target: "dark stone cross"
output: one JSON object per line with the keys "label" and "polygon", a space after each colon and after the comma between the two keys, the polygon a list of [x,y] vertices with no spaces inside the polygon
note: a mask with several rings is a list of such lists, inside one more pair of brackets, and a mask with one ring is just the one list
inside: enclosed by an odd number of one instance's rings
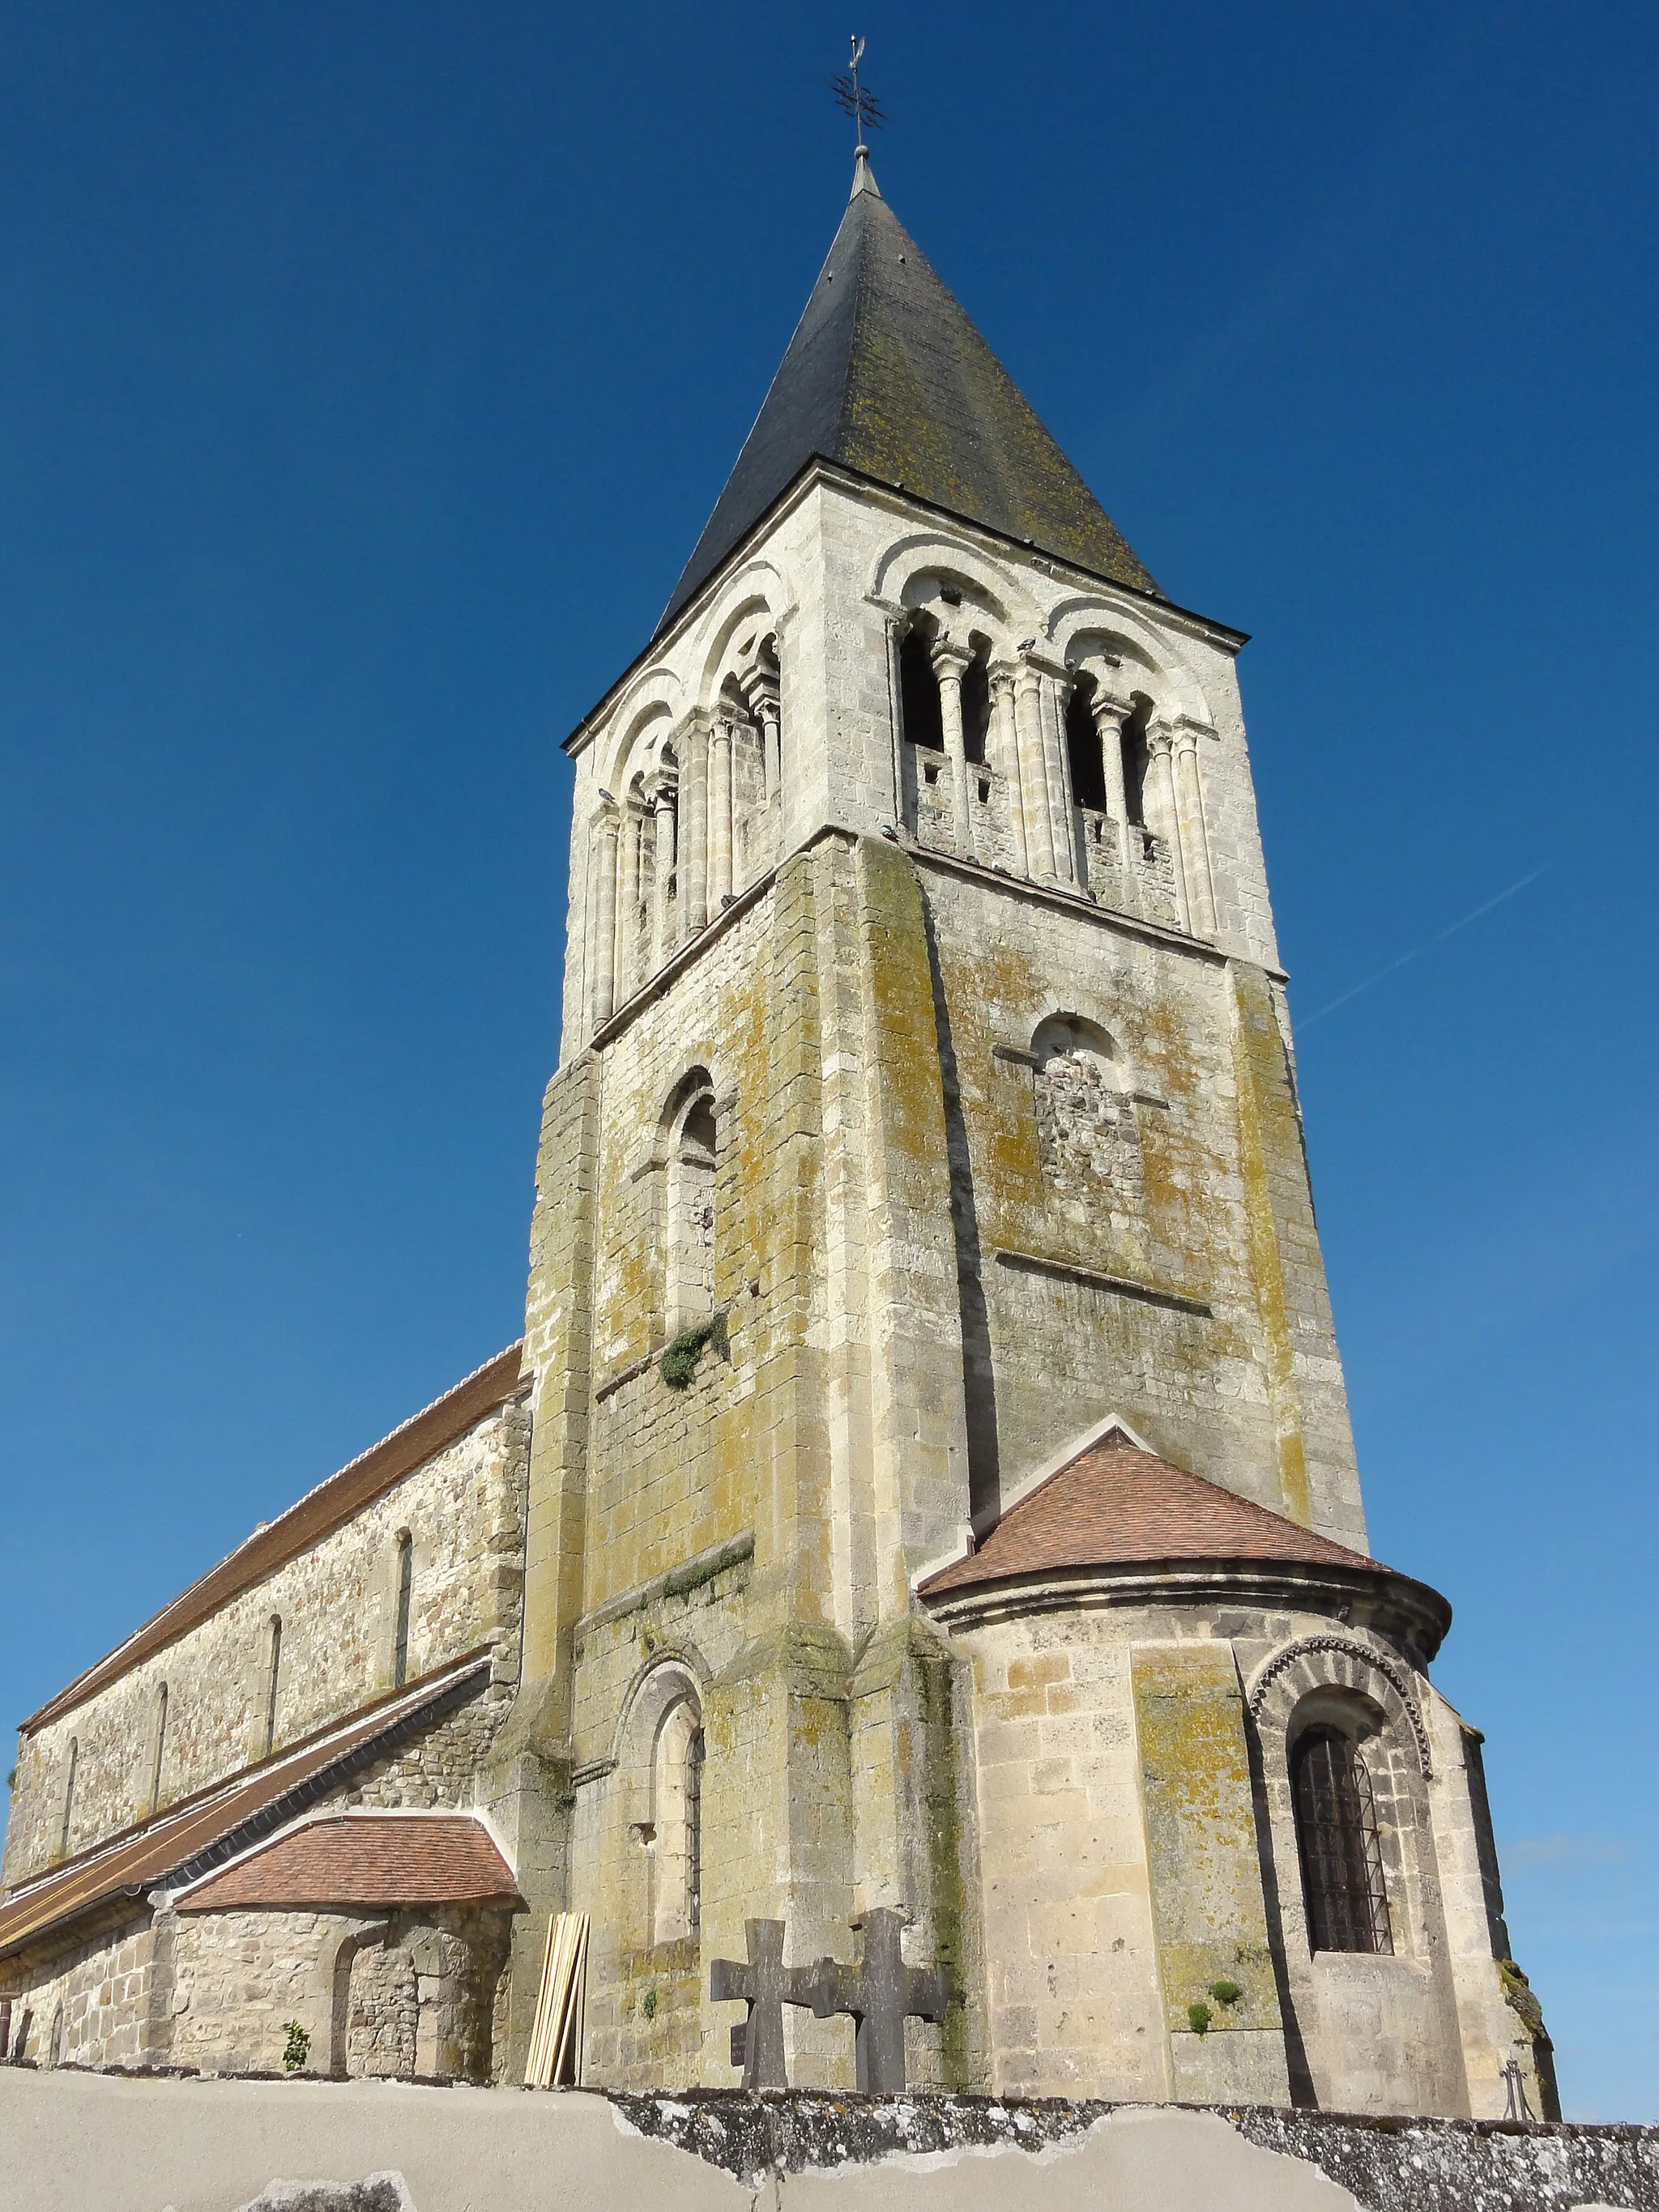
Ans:
{"label": "dark stone cross", "polygon": [[852,1966],[824,1957],[813,1972],[812,2008],[818,2018],[850,2014],[856,2022],[856,2087],[861,2092],[888,2094],[905,2088],[904,2021],[908,2015],[941,2022],[951,1992],[949,1973],[942,1967],[907,1967],[902,1956],[901,1935],[907,1916],[891,1908],[877,1906],[852,1924],[865,1932],[860,1960]]}
{"label": "dark stone cross", "polygon": [[711,1964],[711,1998],[714,2002],[744,2001],[749,2007],[746,2023],[732,2030],[732,2061],[743,2066],[743,2087],[749,2089],[787,2087],[782,2022],[782,2004],[813,2005],[818,1967],[786,1967],[783,1964],[785,1922],[752,1919],[744,1923],[748,1961],[716,1959]]}

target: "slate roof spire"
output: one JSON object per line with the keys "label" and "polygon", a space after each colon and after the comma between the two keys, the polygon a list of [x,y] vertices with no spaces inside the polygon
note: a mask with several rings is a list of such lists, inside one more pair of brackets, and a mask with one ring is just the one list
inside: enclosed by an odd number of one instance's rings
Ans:
{"label": "slate roof spire", "polygon": [[672,621],[815,456],[897,488],[1012,538],[1143,592],[1157,586],[881,195],[865,147],[857,149],[850,199],[827,258],[752,429],[670,601],[659,629]]}

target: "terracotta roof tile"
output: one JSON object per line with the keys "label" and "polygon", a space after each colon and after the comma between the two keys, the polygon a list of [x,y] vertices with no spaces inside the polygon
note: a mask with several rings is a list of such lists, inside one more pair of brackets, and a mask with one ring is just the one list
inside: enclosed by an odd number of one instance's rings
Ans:
{"label": "terracotta roof tile", "polygon": [[520,1903],[514,1875],[480,1820],[466,1814],[341,1814],[308,1821],[282,1834],[176,1899],[178,1911],[193,1912],[250,1907],[396,1906],[498,1900]]}
{"label": "terracotta roof tile", "polygon": [[429,1673],[399,1692],[387,1693],[343,1722],[333,1723],[299,1745],[203,1792],[21,1887],[0,1905],[0,1958],[12,1954],[46,1931],[124,1894],[135,1897],[198,1858],[258,1815],[370,1747],[441,1699],[488,1673],[489,1657],[475,1651]]}
{"label": "terracotta roof tile", "polygon": [[1137,1446],[1121,1428],[1115,1428],[1010,1508],[975,1553],[932,1575],[920,1585],[920,1595],[928,1597],[1057,1570],[1182,1562],[1276,1562],[1389,1573],[1377,1562]]}

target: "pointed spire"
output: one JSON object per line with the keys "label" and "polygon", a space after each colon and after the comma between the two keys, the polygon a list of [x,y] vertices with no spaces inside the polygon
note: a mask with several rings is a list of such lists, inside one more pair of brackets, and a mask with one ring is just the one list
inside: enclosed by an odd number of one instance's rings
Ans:
{"label": "pointed spire", "polygon": [[859,145],[848,204],[824,264],[764,403],[659,627],[672,620],[816,456],[1098,574],[1149,592],[1155,583],[879,193],[865,146]]}

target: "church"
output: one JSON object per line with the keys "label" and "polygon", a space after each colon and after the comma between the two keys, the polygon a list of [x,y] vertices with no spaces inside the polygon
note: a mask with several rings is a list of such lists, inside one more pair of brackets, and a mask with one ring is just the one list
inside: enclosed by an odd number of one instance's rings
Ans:
{"label": "church", "polygon": [[[1431,1683],[1446,1600],[1371,1554],[1305,1161],[1291,1036],[1235,670],[1243,635],[1169,598],[1129,547],[890,210],[860,146],[848,205],[766,401],[653,637],[564,743],[575,777],[561,1054],[543,1103],[524,1336],[255,1534],[22,1723],[0,1892],[0,2032],[6,2057],[45,2063],[522,2081],[554,1916],[589,1917],[580,2078],[597,2087],[911,2088],[1498,2118],[1521,2090],[1538,2116],[1558,2112],[1543,2020],[1509,1948],[1477,1733]],[[861,2000],[884,1943],[899,1994],[884,2057]]]}

